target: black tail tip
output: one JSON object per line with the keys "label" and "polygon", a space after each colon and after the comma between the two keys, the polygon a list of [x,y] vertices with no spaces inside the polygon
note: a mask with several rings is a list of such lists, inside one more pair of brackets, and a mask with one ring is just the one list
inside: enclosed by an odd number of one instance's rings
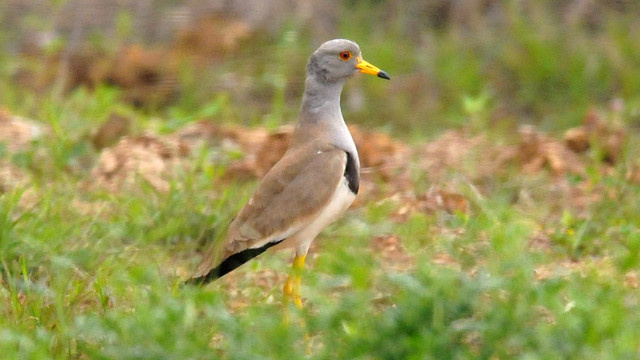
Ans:
{"label": "black tail tip", "polygon": [[207,283],[207,279],[206,276],[203,276],[199,277],[193,277],[188,279],[183,282],[183,285],[188,286],[201,286]]}

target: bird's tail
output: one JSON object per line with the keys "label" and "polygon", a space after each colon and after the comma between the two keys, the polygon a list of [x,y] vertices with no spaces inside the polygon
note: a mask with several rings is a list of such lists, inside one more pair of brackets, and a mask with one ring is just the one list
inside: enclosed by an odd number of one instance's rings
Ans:
{"label": "bird's tail", "polygon": [[186,284],[203,285],[216,280],[239,267],[248,261],[261,254],[269,248],[276,245],[285,239],[268,243],[258,248],[249,248],[228,256],[217,266],[213,268],[205,265],[210,262],[206,259],[195,274],[185,282]]}
{"label": "bird's tail", "polygon": [[185,281],[184,283],[188,285],[204,285],[216,280],[222,276],[223,275],[220,275],[218,271],[215,271],[219,268],[214,268],[207,273],[203,275],[194,275],[190,278]]}

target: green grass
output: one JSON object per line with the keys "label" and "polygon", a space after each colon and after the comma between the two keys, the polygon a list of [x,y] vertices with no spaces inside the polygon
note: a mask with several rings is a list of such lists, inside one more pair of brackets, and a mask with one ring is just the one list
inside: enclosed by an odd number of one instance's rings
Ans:
{"label": "green grass", "polygon": [[[550,254],[531,254],[525,246],[532,231],[531,219],[524,214],[514,213],[510,205],[492,197],[477,204],[488,210],[470,218],[461,237],[425,239],[424,217],[391,228],[415,247],[416,268],[407,274],[384,274],[367,249],[367,237],[354,236],[350,226],[340,226],[321,238],[323,250],[312,273],[305,274],[305,294],[310,301],[301,315],[319,348],[314,356],[332,358],[425,358],[517,357],[530,358],[634,358],[637,354],[637,290],[624,286],[624,272],[637,267],[638,227],[623,212],[633,210],[635,204],[623,203],[625,208],[606,219],[592,219],[594,230],[583,235],[590,251],[611,253],[611,263],[607,269],[596,263],[577,273],[541,281],[534,280],[534,267],[563,257],[564,248]],[[216,285],[206,289],[180,288],[171,268],[197,250],[197,241],[211,224],[220,229],[216,214],[225,212],[216,200],[184,191],[158,198],[152,192],[124,199],[106,198],[114,214],[76,214],[67,205],[75,196],[73,189],[60,186],[44,195],[40,205],[29,211],[16,208],[17,193],[3,194],[3,229],[2,246],[5,286],[3,293],[2,352],[22,358],[76,358],[83,354],[95,358],[206,358],[213,352],[229,358],[275,358],[303,356],[305,347],[302,332],[294,325],[284,327],[278,289],[272,290],[274,302],[264,303],[264,294],[252,290],[248,280],[238,285],[248,287],[247,309],[235,312],[228,311],[231,295],[222,293]],[[429,263],[436,249],[443,249],[462,262],[465,269],[455,271]],[[286,263],[267,259],[259,261],[258,269],[269,267],[284,273]],[[203,186],[193,192],[208,193]],[[597,207],[615,206],[605,202]],[[481,237],[489,241],[478,245]]]}
{"label": "green grass", "polygon": [[[616,196],[591,202],[587,217],[576,215],[568,204],[562,216],[550,219],[540,215],[558,205],[544,196],[534,204],[537,211],[513,205],[512,193],[539,189],[540,183],[518,174],[500,180],[490,192],[472,201],[473,212],[469,217],[415,215],[405,223],[391,222],[390,215],[398,205],[370,204],[349,214],[319,237],[320,251],[304,275],[305,310],[283,309],[280,303],[280,282],[273,280],[272,288],[264,289],[252,281],[251,275],[267,269],[286,274],[288,257],[267,255],[241,269],[236,284],[215,284],[205,288],[182,287],[175,271],[194,266],[192,258],[205,238],[218,236],[239,205],[236,200],[246,199],[255,183],[218,186],[220,173],[203,160],[200,170],[184,174],[165,195],[144,186],[138,191],[115,194],[79,189],[77,183],[87,175],[66,172],[65,166],[53,166],[35,189],[40,196],[36,205],[21,205],[20,198],[28,196],[21,188],[5,192],[0,196],[0,248],[3,280],[0,350],[10,358],[39,359],[93,358],[97,359],[256,358],[298,358],[306,356],[307,340],[313,358],[417,358],[630,359],[638,357],[638,290],[626,284],[625,276],[637,270],[640,244],[637,198],[640,188],[623,180],[624,163],[598,184]],[[367,246],[372,236],[397,234],[412,255],[415,266],[405,273],[384,272],[384,261]],[[535,250],[527,245],[540,225],[553,231],[551,249]],[[458,263],[451,266],[434,264],[433,259],[444,252]],[[43,141],[32,150],[53,159],[51,144]],[[542,280],[536,278],[536,269],[547,266],[553,274]],[[284,312],[291,312],[289,326],[284,323]],[[84,211],[76,202],[93,205]],[[73,152],[63,152],[62,159],[73,157]],[[62,133],[73,132],[62,122]],[[576,264],[569,271],[564,264]]]}
{"label": "green grass", "polygon": [[[627,106],[618,115],[631,136],[620,161],[606,171],[595,149],[584,156],[587,167],[583,175],[524,174],[515,164],[479,184],[473,184],[473,163],[451,173],[451,185],[470,200],[470,214],[415,213],[402,223],[393,219],[402,202],[379,198],[351,211],[321,234],[303,276],[304,309],[284,308],[281,303],[282,276],[268,275],[288,273],[289,255],[268,253],[205,289],[181,285],[181,276],[196,267],[196,255],[208,240],[220,238],[230,220],[255,187],[255,181],[229,181],[223,178],[227,165],[210,161],[209,148],[189,158],[191,168],[172,179],[170,192],[159,193],[147,184],[117,194],[89,186],[92,168],[100,154],[90,146],[90,136],[114,110],[133,118],[133,132],[169,133],[197,119],[273,127],[292,121],[297,111],[306,55],[315,47],[306,31],[287,24],[280,39],[264,36],[203,74],[186,67],[180,75],[182,93],[166,108],[138,110],[123,102],[117,89],[102,86],[92,92],[81,88],[61,97],[53,91],[38,93],[17,86],[10,78],[19,61],[7,56],[0,56],[0,103],[16,114],[30,117],[50,127],[47,135],[17,154],[0,147],[0,162],[9,161],[30,176],[30,185],[0,191],[0,359],[413,359],[635,359],[640,358],[640,292],[638,288],[640,240],[640,186],[627,178],[627,172],[637,165],[639,82],[636,11],[618,12],[605,8],[594,31],[582,22],[564,23],[546,1],[529,4],[527,12],[511,1],[500,2],[503,12],[498,24],[488,24],[486,18],[435,29],[427,22],[407,36],[411,14],[387,12],[384,2],[348,1],[339,22],[340,35],[358,40],[367,59],[392,74],[391,83],[364,76],[354,80],[344,94],[362,90],[366,102],[364,108],[343,107],[348,122],[383,128],[417,147],[449,128],[463,127],[501,143],[513,143],[518,123],[532,123],[553,132],[577,125],[590,106],[606,110],[611,99],[621,98]],[[372,238],[396,235],[413,260],[403,271],[391,271],[384,256],[372,250]],[[218,74],[236,71],[255,80],[249,90],[217,89]],[[562,181],[586,184],[583,192],[588,201],[584,208],[556,187]],[[414,158],[411,172],[418,193],[430,188]],[[215,85],[201,86],[201,77]]]}

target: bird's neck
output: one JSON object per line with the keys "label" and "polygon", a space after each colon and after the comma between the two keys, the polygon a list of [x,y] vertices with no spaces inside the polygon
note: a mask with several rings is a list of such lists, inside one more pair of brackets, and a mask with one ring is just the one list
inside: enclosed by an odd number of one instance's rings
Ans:
{"label": "bird's neck", "polygon": [[340,82],[325,82],[316,78],[314,75],[308,75],[305,84],[305,89],[302,100],[300,122],[307,122],[314,123],[331,121],[332,122],[339,120],[343,123],[340,105],[340,96],[344,85],[344,81]]}
{"label": "bird's neck", "polygon": [[345,81],[328,83],[319,80],[310,74],[306,80],[304,93],[300,112],[299,121],[293,136],[292,143],[293,147],[314,144],[320,144],[334,146],[354,154],[357,160],[357,151],[351,135],[346,125],[341,112],[340,103],[340,97]]}

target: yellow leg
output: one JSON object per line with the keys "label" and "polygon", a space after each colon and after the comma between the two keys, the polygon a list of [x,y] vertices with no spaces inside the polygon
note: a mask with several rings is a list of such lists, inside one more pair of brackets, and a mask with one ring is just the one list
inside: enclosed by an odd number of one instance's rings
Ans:
{"label": "yellow leg", "polygon": [[291,273],[285,283],[283,291],[285,305],[286,303],[287,305],[288,299],[292,299],[297,308],[302,308],[301,293],[301,272],[304,266],[306,255],[302,255],[300,256],[296,254],[293,262],[292,269]]}
{"label": "yellow leg", "polygon": [[[298,309],[302,309],[301,292],[301,273],[305,263],[306,255],[302,255],[300,256],[296,254],[293,263],[290,275],[285,283],[283,291],[283,301],[286,307],[288,305],[289,299],[293,299],[294,303]],[[309,334],[305,332],[304,336],[304,340],[306,344],[306,351],[307,355],[311,356],[311,349],[309,339]],[[287,325],[289,322],[289,317],[286,311],[284,320]],[[302,326],[305,327],[304,322],[302,322]]]}

